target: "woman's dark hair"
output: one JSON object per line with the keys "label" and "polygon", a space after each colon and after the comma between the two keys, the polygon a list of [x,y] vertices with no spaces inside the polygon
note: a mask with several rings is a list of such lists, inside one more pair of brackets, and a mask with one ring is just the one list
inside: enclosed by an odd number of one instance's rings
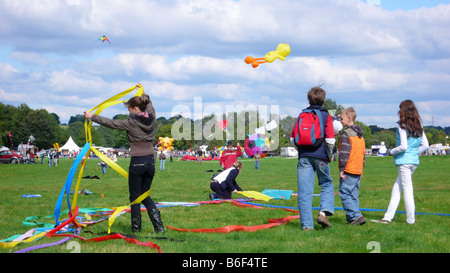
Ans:
{"label": "woman's dark hair", "polygon": [[421,123],[422,123],[421,118],[415,105],[413,101],[409,100],[405,100],[400,103],[399,107],[400,109],[398,113],[400,119],[399,124],[400,128],[405,129],[408,133],[408,135],[414,137],[418,137],[422,136],[423,130]]}
{"label": "woman's dark hair", "polygon": [[125,103],[124,103],[127,108],[138,106],[139,110],[143,112],[146,110],[147,106],[150,102],[150,99],[148,95],[144,93],[140,96],[135,96],[131,98]]}

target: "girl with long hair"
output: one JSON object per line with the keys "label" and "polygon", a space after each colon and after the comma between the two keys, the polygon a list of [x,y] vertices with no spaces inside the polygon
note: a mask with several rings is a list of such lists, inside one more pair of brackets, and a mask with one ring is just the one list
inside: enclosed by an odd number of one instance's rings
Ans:
{"label": "girl with long hair", "polygon": [[402,190],[405,203],[407,219],[407,223],[411,224],[415,224],[415,206],[413,192],[413,186],[412,175],[419,164],[419,155],[428,149],[429,145],[426,135],[424,131],[419,113],[413,101],[409,100],[403,100],[400,104],[398,128],[396,136],[397,147],[393,148],[389,153],[394,156],[394,162],[398,169],[398,176],[392,189],[391,198],[387,211],[382,220],[377,221],[383,223],[390,223],[394,217],[396,211],[400,201]]}

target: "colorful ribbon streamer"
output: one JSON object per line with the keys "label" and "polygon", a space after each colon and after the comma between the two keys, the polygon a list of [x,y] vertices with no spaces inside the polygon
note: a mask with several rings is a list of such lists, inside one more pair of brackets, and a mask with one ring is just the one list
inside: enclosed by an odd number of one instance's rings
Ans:
{"label": "colorful ribbon streamer", "polygon": [[121,212],[127,208],[132,205],[141,203],[145,198],[149,196],[150,192],[150,190],[149,190],[140,196],[129,205],[127,206],[123,206],[116,209],[113,214],[109,217],[108,221],[109,225],[108,232],[109,234],[110,232],[111,227],[117,216]]}
{"label": "colorful ribbon streamer", "polygon": [[[269,224],[265,224],[252,226],[234,225],[231,225],[218,228],[206,229],[186,229],[176,228],[171,226],[167,226],[168,229],[185,232],[206,233],[228,233],[237,231],[241,231],[252,232],[264,229],[267,229],[285,224],[290,222],[290,220],[299,219],[299,214],[294,216],[290,216],[283,218],[273,219],[269,219]],[[233,199],[232,204],[241,207],[251,207],[256,209],[261,208],[255,205],[243,202],[242,203],[234,200]],[[290,212],[299,213],[293,210],[287,209],[282,209]]]}
{"label": "colorful ribbon streamer", "polygon": [[[71,185],[77,168],[79,164],[87,152],[89,151],[90,147],[90,143],[86,143],[85,145],[77,156],[69,172],[69,174],[57,200],[57,201],[54,212],[55,226],[59,226],[59,219],[62,203],[63,198],[66,193],[67,199],[67,203],[70,210],[71,206],[69,198]],[[74,196],[74,200],[76,200],[77,193],[78,191],[77,190]],[[83,163],[83,167],[80,172],[81,173],[84,168],[84,164]],[[78,187],[79,182],[78,180],[77,185]],[[76,205],[76,201],[74,202],[75,204],[73,205]]]}

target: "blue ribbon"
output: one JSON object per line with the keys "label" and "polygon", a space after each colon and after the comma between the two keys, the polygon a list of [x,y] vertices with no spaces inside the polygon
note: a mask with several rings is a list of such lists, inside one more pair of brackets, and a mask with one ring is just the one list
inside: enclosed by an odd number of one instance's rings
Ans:
{"label": "blue ribbon", "polygon": [[62,201],[65,193],[67,196],[67,201],[69,210],[70,212],[71,208],[69,197],[70,190],[73,179],[77,168],[82,159],[86,154],[90,148],[90,145],[88,141],[83,148],[77,156],[70,170],[69,174],[67,178],[64,186],[59,196],[55,207],[54,216],[55,222],[55,226],[58,226],[60,224],[59,219],[60,214],[61,210]]}
{"label": "blue ribbon", "polygon": [[[294,207],[280,206],[274,205],[262,204],[250,202],[242,202],[244,201],[240,202],[243,203],[253,205],[269,207],[274,208],[280,208],[291,209],[295,210],[299,208],[298,207]],[[427,215],[446,216],[450,216],[450,214],[440,213],[431,213],[415,212],[416,215]],[[361,209],[358,210],[363,211],[371,211],[384,212],[388,210],[383,209],[359,208]],[[344,210],[343,207],[335,207],[336,210]],[[396,211],[396,213],[400,213],[405,214],[407,213],[404,211]],[[312,207],[312,210],[318,210],[321,208],[317,207]]]}

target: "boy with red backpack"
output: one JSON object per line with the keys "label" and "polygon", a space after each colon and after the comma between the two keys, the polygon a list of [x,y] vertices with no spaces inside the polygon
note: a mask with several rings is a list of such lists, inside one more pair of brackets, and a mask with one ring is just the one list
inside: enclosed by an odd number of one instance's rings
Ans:
{"label": "boy with red backpack", "polygon": [[331,151],[335,143],[333,121],[329,112],[322,107],[325,101],[326,93],[321,87],[313,87],[308,92],[307,96],[310,106],[301,112],[293,128],[290,139],[292,145],[297,148],[299,157],[297,169],[298,195],[298,202],[300,218],[302,230],[310,230],[314,229],[314,225],[312,213],[312,205],[315,173],[317,173],[318,183],[321,188],[320,197],[320,205],[319,214],[317,218],[317,223],[324,227],[332,227],[326,216],[334,215],[334,188],[329,166]]}

